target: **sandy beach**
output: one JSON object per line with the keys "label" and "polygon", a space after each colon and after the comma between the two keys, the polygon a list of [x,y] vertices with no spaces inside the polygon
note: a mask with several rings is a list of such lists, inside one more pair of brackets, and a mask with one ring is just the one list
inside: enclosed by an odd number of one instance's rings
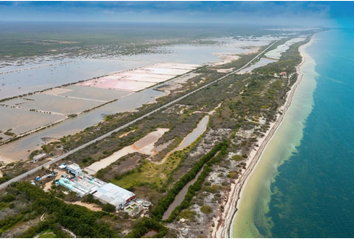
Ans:
{"label": "sandy beach", "polygon": [[299,47],[299,52],[302,57],[302,61],[296,68],[298,76],[297,80],[294,84],[289,92],[285,103],[279,110],[282,114],[277,114],[275,122],[271,123],[269,128],[263,137],[258,139],[257,145],[260,146],[255,148],[250,152],[249,157],[246,162],[247,167],[241,174],[239,178],[235,180],[235,182],[231,184],[231,189],[224,198],[224,202],[222,203],[224,206],[224,211],[216,216],[213,220],[213,227],[211,229],[210,237],[217,238],[221,238],[232,237],[232,230],[233,220],[239,206],[240,202],[239,200],[242,199],[242,195],[243,187],[249,178],[259,161],[258,161],[261,157],[265,148],[275,134],[278,128],[281,124],[283,120],[284,116],[288,109],[291,105],[293,97],[298,86],[302,80],[303,74],[300,70],[300,67],[306,62],[306,58],[304,54],[303,49],[308,46],[313,42],[312,37],[309,42]]}

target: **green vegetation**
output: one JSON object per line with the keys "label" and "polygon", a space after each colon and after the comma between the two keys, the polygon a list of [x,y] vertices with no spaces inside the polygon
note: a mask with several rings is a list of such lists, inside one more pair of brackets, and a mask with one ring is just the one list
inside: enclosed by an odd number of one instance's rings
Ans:
{"label": "green vegetation", "polygon": [[102,210],[108,212],[115,212],[116,210],[114,206],[108,203],[104,205],[103,204]]}
{"label": "green vegetation", "polygon": [[178,166],[188,155],[188,154],[202,138],[199,138],[189,146],[182,150],[176,151],[171,154],[165,161],[164,163],[160,164],[153,163],[149,161],[145,160],[144,163],[135,170],[128,172],[122,176],[117,179],[113,179],[112,182],[113,183],[124,188],[130,188],[134,186],[149,185],[153,189],[161,189],[165,186],[168,181],[168,178],[171,174]]}
{"label": "green vegetation", "polygon": [[[212,173],[212,169],[211,167],[214,163],[219,162],[223,159],[222,158],[226,156],[227,152],[228,143],[225,141],[216,146],[213,150],[209,152],[205,157],[209,155],[209,161],[206,161],[205,167],[204,167],[202,172],[199,176],[196,182],[188,188],[188,191],[184,199],[180,205],[175,208],[169,217],[166,221],[167,222],[172,222],[178,215],[183,209],[187,209],[190,205],[191,201],[198,191],[202,189],[203,183],[211,171]],[[220,151],[216,157],[212,157],[217,153],[215,152],[212,156],[211,152],[214,150],[219,151]],[[157,207],[155,210],[156,211]]]}
{"label": "green vegetation", "polygon": [[234,155],[232,158],[233,160],[238,161],[243,160],[243,157],[239,155]]}
{"label": "green vegetation", "polygon": [[216,153],[227,146],[227,142],[222,142],[217,145],[208,153],[203,157],[196,163],[194,165],[190,171],[177,181],[164,198],[159,201],[158,204],[155,209],[152,213],[153,218],[159,220],[161,220],[164,213],[168,208],[169,206],[174,200],[177,195],[183,188],[187,183],[193,179],[194,179],[197,174],[208,161],[214,157]]}
{"label": "green vegetation", "polygon": [[[83,237],[117,237],[117,235],[111,230],[107,224],[96,222],[105,214],[102,212],[93,212],[84,207],[73,205],[67,204],[51,195],[36,187],[27,182],[16,183],[16,189],[17,189],[26,196],[27,199],[33,201],[33,207],[35,207],[42,210],[46,209],[48,214],[53,214],[56,216],[56,220],[64,227],[71,230],[73,232],[78,236]],[[15,222],[18,219],[14,219]]]}
{"label": "green vegetation", "polygon": [[53,230],[47,230],[43,231],[43,232],[39,234],[38,238],[54,238],[56,235],[51,231]]}
{"label": "green vegetation", "polygon": [[193,211],[189,210],[185,210],[180,213],[180,218],[187,219],[190,221],[194,221],[194,220],[196,213]]}
{"label": "green vegetation", "polygon": [[310,40],[309,38],[304,41],[293,44],[287,51],[282,54],[280,60],[276,62],[267,65],[256,69],[255,72],[261,74],[272,76],[275,74],[273,73],[287,72],[288,74],[296,72],[296,66],[301,63],[302,58],[298,52],[298,48],[308,42]]}
{"label": "green vegetation", "polygon": [[209,214],[213,212],[212,206],[211,208],[209,205],[203,205],[201,208],[201,212],[203,212],[205,214]]}
{"label": "green vegetation", "polygon": [[167,233],[168,232],[168,228],[167,228],[161,224],[157,221],[153,219],[144,217],[144,218],[137,220],[132,231],[124,237],[129,238],[140,238],[144,236],[149,230],[149,229],[153,229],[158,231],[158,233],[151,237],[156,238],[160,238],[164,237]]}
{"label": "green vegetation", "polygon": [[31,227],[21,235],[19,236],[22,238],[32,238],[36,236],[38,233],[38,238],[55,238],[53,237],[60,238],[67,238],[72,237],[62,230],[60,224],[59,224],[55,222],[55,218],[52,218],[52,219],[44,221],[39,222],[38,225]]}

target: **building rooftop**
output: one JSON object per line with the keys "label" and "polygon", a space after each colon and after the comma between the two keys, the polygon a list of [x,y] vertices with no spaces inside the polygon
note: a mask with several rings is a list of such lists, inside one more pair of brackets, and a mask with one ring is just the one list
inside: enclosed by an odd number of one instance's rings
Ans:
{"label": "building rooftop", "polygon": [[107,183],[101,187],[97,189],[97,190],[93,195],[100,200],[104,202],[109,203],[115,206],[123,205],[133,197],[135,196],[135,194],[129,191],[111,183]]}
{"label": "building rooftop", "polygon": [[74,171],[81,170],[80,166],[78,164],[74,163],[74,164],[67,165],[67,168],[74,170]]}

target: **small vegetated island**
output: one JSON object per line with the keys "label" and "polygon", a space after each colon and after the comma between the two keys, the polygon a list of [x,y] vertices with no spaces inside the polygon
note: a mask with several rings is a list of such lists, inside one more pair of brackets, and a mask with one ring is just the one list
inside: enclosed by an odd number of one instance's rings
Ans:
{"label": "small vegetated island", "polygon": [[[254,151],[261,151],[260,146],[274,127],[275,123],[286,112],[286,105],[299,80],[298,65],[303,61],[298,48],[310,41],[312,35],[317,30],[300,31],[284,36],[274,35],[277,39],[246,53],[241,53],[217,64],[198,65],[178,64],[170,65],[166,63],[93,79],[72,85],[50,89],[45,92],[3,102],[8,109],[35,108],[27,113],[34,114],[40,107],[42,116],[58,121],[68,121],[84,115],[83,111],[96,111],[129,94],[137,94],[148,87],[166,93],[148,104],[137,105],[134,111],[123,111],[106,115],[105,120],[76,133],[56,139],[50,139],[40,148],[28,153],[30,159],[4,164],[1,169],[1,183],[5,184],[23,174],[27,174],[3,188],[0,193],[0,237],[135,237],[210,237],[222,228],[228,229],[230,221],[222,218],[226,203],[233,197],[232,186],[241,179],[248,169],[254,167],[251,163]],[[62,104],[35,103],[43,99],[49,101],[54,98],[60,99],[64,105],[74,101],[83,103],[64,109]],[[16,129],[9,129],[1,133],[5,140],[15,136]],[[76,42],[62,43],[49,41],[41,44],[76,44]],[[106,89],[118,88],[117,97]],[[37,167],[36,172],[27,172]],[[140,51],[145,51],[143,47],[139,45]],[[97,87],[98,96],[93,92]],[[110,133],[102,139],[98,137]],[[134,78],[134,84],[128,84]],[[88,90],[79,87],[85,86]]]}

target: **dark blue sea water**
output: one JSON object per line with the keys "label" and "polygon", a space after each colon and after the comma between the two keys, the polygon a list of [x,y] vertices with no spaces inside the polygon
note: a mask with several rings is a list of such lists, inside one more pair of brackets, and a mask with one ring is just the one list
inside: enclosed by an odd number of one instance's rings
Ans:
{"label": "dark blue sea water", "polygon": [[273,192],[266,217],[270,217],[273,224],[270,230],[272,237],[354,237],[354,29],[346,29],[342,30],[332,30],[316,34],[316,41],[306,50],[316,63],[315,71],[319,74],[316,78],[317,86],[313,94],[314,104],[312,111],[306,121],[301,142],[294,154],[278,168],[279,172],[271,186]]}

